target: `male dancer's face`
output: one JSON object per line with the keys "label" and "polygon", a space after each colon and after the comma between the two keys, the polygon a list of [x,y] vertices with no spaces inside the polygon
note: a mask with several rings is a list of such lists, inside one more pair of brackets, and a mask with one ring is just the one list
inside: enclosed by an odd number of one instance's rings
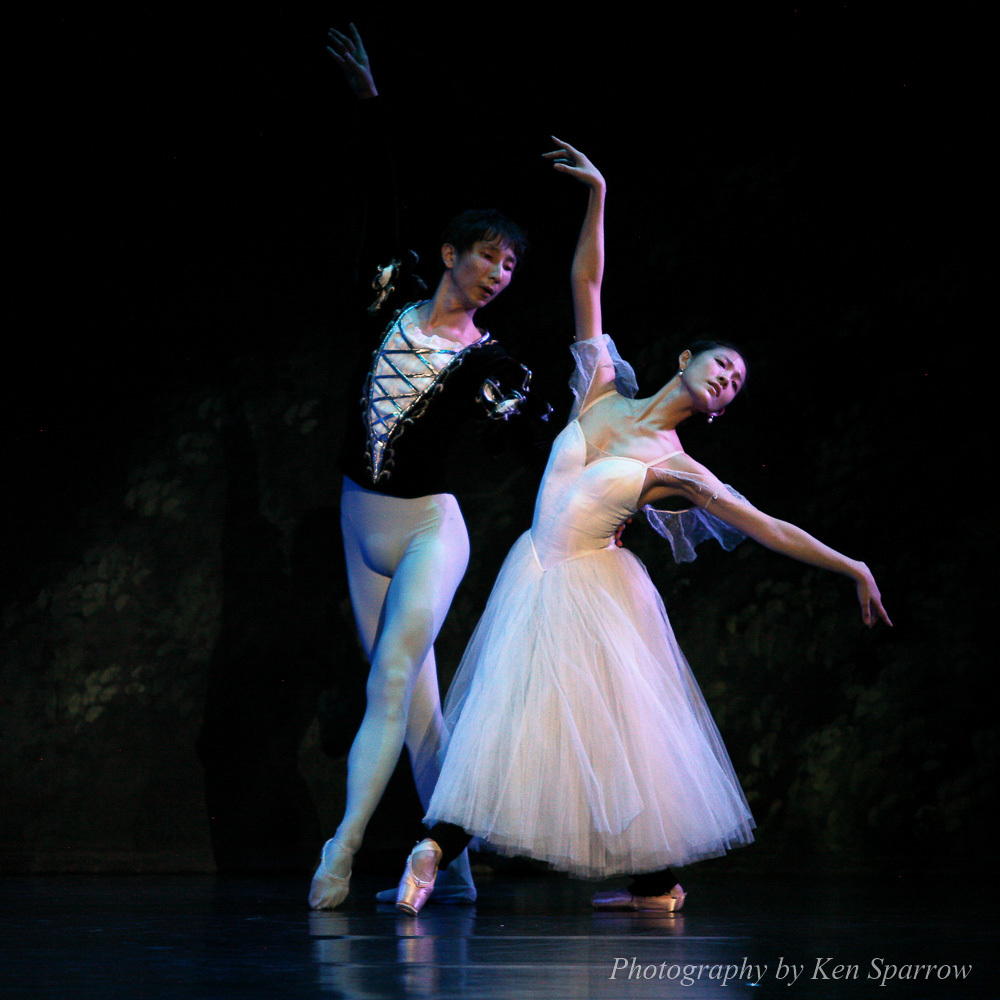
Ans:
{"label": "male dancer's face", "polygon": [[473,307],[483,306],[497,296],[509,284],[517,262],[516,257],[508,245],[480,239],[465,251],[457,252],[447,243],[443,249],[444,265],[449,268],[451,280],[457,292]]}

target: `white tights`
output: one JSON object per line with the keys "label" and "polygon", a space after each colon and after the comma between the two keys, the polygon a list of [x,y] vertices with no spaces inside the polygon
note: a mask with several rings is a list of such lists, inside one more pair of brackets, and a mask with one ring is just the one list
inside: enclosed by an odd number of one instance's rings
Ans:
{"label": "white tights", "polygon": [[425,810],[439,774],[442,718],[433,645],[467,566],[469,554],[468,533],[456,499],[447,493],[414,499],[392,498],[366,490],[344,477],[341,517],[352,606],[361,640],[370,663],[366,712],[348,756],[347,805],[335,840],[351,851],[358,850],[366,827],[397,764],[404,742],[409,752],[418,793]]}

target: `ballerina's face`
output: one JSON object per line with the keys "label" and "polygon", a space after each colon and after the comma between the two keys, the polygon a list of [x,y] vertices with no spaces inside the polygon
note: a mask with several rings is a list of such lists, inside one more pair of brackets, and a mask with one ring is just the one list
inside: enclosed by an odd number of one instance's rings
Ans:
{"label": "ballerina's face", "polygon": [[693,398],[695,409],[701,412],[719,414],[735,398],[745,381],[746,371],[745,362],[738,352],[731,348],[718,346],[693,355],[686,351],[681,356],[681,374],[682,382]]}

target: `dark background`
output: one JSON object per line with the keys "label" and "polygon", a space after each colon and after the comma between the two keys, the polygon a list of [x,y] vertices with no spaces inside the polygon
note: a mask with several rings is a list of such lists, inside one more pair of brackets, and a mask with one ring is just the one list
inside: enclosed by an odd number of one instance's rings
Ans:
{"label": "dark background", "polygon": [[[336,453],[355,341],[345,305],[360,212],[353,98],[324,53],[325,24],[359,23],[381,92],[392,104],[404,224],[433,281],[437,235],[451,214],[471,205],[497,205],[528,228],[533,248],[511,289],[482,319],[536,374],[536,387],[564,414],[571,324],[567,277],[584,191],[541,160],[552,132],[585,150],[609,178],[605,325],[650,392],[669,376],[685,340],[711,332],[746,347],[749,391],[718,423],[684,436],[690,452],[764,508],[872,565],[896,628],[863,632],[848,585],[749,546],[676,570],[645,527],[633,525],[625,539],[649,565],[729,745],[762,831],[748,859],[820,853],[846,866],[895,857],[983,861],[997,756],[985,638],[997,533],[982,479],[992,454],[993,315],[984,293],[992,180],[984,150],[988,128],[983,5],[761,4],[629,7],[628,17],[527,13],[512,6],[378,14],[364,6],[295,4],[229,14],[139,7],[123,18],[51,10],[23,30],[12,145],[12,319],[2,404],[8,464],[4,502],[3,770],[8,787],[1,846],[11,868],[300,867],[336,821],[361,668],[351,634],[336,535]],[[441,673],[450,676],[507,545],[527,524],[537,471],[475,459],[463,500],[473,537],[473,565],[441,640]],[[393,816],[376,822],[371,843],[395,851]],[[404,774],[394,808],[407,812]]]}

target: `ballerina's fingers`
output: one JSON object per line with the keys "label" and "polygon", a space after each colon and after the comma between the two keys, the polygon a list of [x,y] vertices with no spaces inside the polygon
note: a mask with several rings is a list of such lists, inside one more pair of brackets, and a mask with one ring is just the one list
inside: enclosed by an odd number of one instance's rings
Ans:
{"label": "ballerina's fingers", "polygon": [[869,581],[865,580],[858,583],[858,591],[859,601],[861,605],[863,621],[867,626],[872,627],[880,617],[890,628],[892,624],[881,602],[880,594],[873,580]]}
{"label": "ballerina's fingers", "polygon": [[585,155],[568,143],[551,134],[550,138],[561,147],[563,152],[570,155],[576,160],[585,162],[587,159]]}
{"label": "ballerina's fingers", "polygon": [[574,161],[567,151],[561,149],[542,154],[544,159],[545,158],[553,161],[555,165],[570,166],[574,166]]}
{"label": "ballerina's fingers", "polygon": [[[878,618],[881,618],[888,626],[892,627],[892,623],[887,613],[881,603],[880,599],[877,597],[873,599],[872,603],[877,613]],[[874,620],[873,618],[872,624],[874,624]]]}
{"label": "ballerina's fingers", "polygon": [[543,154],[544,158],[554,160],[556,164],[560,164],[572,167],[579,167],[586,163],[586,157],[573,147],[554,136],[549,137],[562,148]]}
{"label": "ballerina's fingers", "polygon": [[559,144],[562,148],[543,154],[544,158],[551,160],[555,169],[560,172],[569,174],[589,186],[597,188],[603,188],[604,182],[603,176],[586,155],[571,145],[562,141],[555,136],[551,136],[552,140]]}

